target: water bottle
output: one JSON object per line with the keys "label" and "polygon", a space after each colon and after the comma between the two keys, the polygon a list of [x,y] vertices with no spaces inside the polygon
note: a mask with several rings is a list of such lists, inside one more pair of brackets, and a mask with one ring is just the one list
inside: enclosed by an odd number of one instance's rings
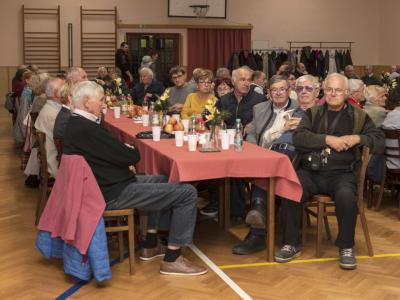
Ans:
{"label": "water bottle", "polygon": [[188,135],[196,135],[196,121],[194,113],[191,117],[191,119],[189,125]]}
{"label": "water bottle", "polygon": [[155,112],[154,109],[155,107],[154,102],[151,102],[149,108],[148,112],[149,116],[150,124],[153,125],[153,116]]}
{"label": "water bottle", "polygon": [[234,144],[234,150],[237,152],[242,152],[243,150],[243,128],[240,119],[236,119],[235,131]]}
{"label": "water bottle", "polygon": [[148,104],[147,97],[144,97],[142,104],[142,108],[143,114],[148,114],[149,107]]}

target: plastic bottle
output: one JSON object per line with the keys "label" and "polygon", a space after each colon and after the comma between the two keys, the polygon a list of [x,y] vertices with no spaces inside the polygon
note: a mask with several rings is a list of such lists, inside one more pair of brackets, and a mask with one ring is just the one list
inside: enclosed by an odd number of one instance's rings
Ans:
{"label": "plastic bottle", "polygon": [[196,135],[196,121],[194,113],[191,117],[189,125],[188,135]]}
{"label": "plastic bottle", "polygon": [[234,144],[234,150],[237,152],[242,152],[243,150],[243,128],[240,119],[236,119],[235,131]]}

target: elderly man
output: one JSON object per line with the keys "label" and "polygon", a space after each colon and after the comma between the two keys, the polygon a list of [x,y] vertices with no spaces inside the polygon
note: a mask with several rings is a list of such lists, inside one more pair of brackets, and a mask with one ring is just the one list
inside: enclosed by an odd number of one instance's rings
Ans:
{"label": "elderly man", "polygon": [[364,68],[364,72],[365,74],[361,79],[364,83],[366,86],[373,85],[382,85],[382,83],[378,78],[374,76],[373,69],[371,65],[366,65]]}
{"label": "elderly man", "polygon": [[[140,211],[148,212],[148,231],[146,240],[140,256],[142,260],[151,260],[159,256],[165,255],[160,268],[160,273],[164,274],[185,275],[200,275],[206,273],[208,269],[190,262],[181,255],[181,247],[189,245],[192,241],[197,211],[197,193],[194,187],[188,184],[170,184],[165,176],[135,175],[130,168],[140,160],[139,151],[133,146],[124,144],[111,136],[97,121],[100,117],[102,108],[104,104],[104,93],[102,88],[94,82],[85,81],[75,85],[72,95],[72,100],[74,108],[73,113],[68,122],[64,138],[64,144],[63,153],[83,156],[89,165],[104,196],[106,203],[106,208],[110,210],[117,209],[136,208]],[[157,229],[159,221],[159,214],[168,212],[171,216],[168,244],[167,249],[159,243],[157,236]]]}
{"label": "elderly man", "polygon": [[162,84],[154,78],[153,72],[150,68],[144,67],[139,70],[140,82],[135,85],[132,90],[131,94],[134,101],[136,105],[142,105],[144,98],[149,101],[156,101],[156,95],[161,96],[164,91],[164,88]]}
{"label": "elderly man", "polygon": [[287,262],[300,255],[300,223],[302,211],[302,204],[311,199],[314,194],[326,194],[331,196],[336,205],[336,215],[338,223],[338,234],[335,245],[339,247],[340,267],[346,269],[355,269],[357,264],[354,251],[354,243],[355,229],[358,209],[356,199],[357,183],[356,166],[359,165],[360,147],[367,146],[374,152],[383,152],[384,137],[382,132],[376,128],[371,120],[364,111],[346,102],[349,88],[347,77],[337,73],[331,73],[324,81],[325,104],[321,106],[315,106],[306,112],[293,136],[294,146],[301,156],[301,166],[297,173],[303,188],[303,194],[300,203],[294,201],[283,199],[282,204],[285,223],[284,245],[274,258],[278,262]]}
{"label": "elderly man", "polygon": [[57,154],[57,150],[54,143],[53,137],[53,133],[55,121],[58,114],[61,109],[61,88],[65,83],[63,79],[57,78],[53,78],[48,81],[46,89],[46,93],[47,99],[46,103],[40,111],[35,123],[35,128],[39,131],[45,133],[46,137],[46,150],[49,174],[55,179],[58,169]]}
{"label": "elderly man", "polygon": [[79,67],[71,67],[67,74],[66,79],[67,83],[72,86],[74,84],[81,81],[85,81],[88,80],[87,74],[85,70]]}
{"label": "elderly man", "polygon": [[299,78],[301,76],[308,74],[308,73],[304,64],[300,62],[296,64],[296,66],[294,74],[297,77],[295,78]]}
{"label": "elderly man", "polygon": [[[271,101],[261,103],[253,107],[253,118],[248,127],[247,141],[268,148],[273,147],[273,140],[278,139],[277,135],[271,139],[271,135],[282,130],[285,119],[289,120],[293,111],[297,106],[297,102],[289,98],[290,91],[289,82],[285,76],[275,75],[269,81],[269,87],[268,91],[271,97]],[[250,254],[265,249],[265,206],[266,192],[258,188],[254,188],[252,192],[252,211],[246,216],[246,220],[252,227],[249,233],[243,241],[233,247],[232,251],[234,254],[243,255]],[[289,151],[285,154],[293,153],[294,148],[288,140],[284,139],[271,149],[283,151]],[[310,102],[310,107],[315,102],[315,96],[306,98],[312,98],[305,102]],[[287,124],[288,128],[295,126],[298,119],[293,123]],[[310,87],[313,92],[316,87],[310,82]],[[305,85],[309,85],[307,80]]]}
{"label": "elderly man", "polygon": [[169,74],[170,78],[174,85],[173,87],[169,88],[164,92],[167,92],[168,90],[169,96],[168,100],[170,105],[169,110],[172,112],[180,113],[182,109],[185,102],[187,96],[191,93],[195,92],[196,88],[192,85],[189,85],[186,81],[187,75],[186,77],[186,72],[184,68],[179,66],[175,66],[170,69]]}
{"label": "elderly man", "polygon": [[253,106],[266,100],[265,96],[255,92],[250,89],[252,73],[252,70],[247,67],[241,67],[232,71],[232,80],[234,87],[233,91],[221,97],[218,101],[216,105],[219,110],[230,112],[230,117],[225,121],[228,127],[232,128],[235,124],[235,120],[239,118],[244,127],[253,119]]}
{"label": "elderly man", "polygon": [[251,88],[252,89],[256,92],[262,95],[264,95],[264,89],[266,85],[267,80],[266,79],[266,75],[264,72],[260,71],[254,71],[252,75],[252,79]]}
{"label": "elderly man", "polygon": [[359,79],[359,78],[355,73],[354,66],[352,65],[346,65],[344,71],[344,75],[349,79]]}
{"label": "elderly man", "polygon": [[349,96],[347,100],[349,104],[363,108],[363,104],[365,101],[364,91],[365,85],[363,81],[359,79],[349,79]]}

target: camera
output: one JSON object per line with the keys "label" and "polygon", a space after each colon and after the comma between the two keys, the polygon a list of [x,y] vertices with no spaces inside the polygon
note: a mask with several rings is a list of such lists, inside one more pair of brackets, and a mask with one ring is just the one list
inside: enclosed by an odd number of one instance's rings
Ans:
{"label": "camera", "polygon": [[307,158],[311,170],[316,171],[320,170],[320,169],[324,164],[323,158],[321,153],[315,152],[311,152]]}

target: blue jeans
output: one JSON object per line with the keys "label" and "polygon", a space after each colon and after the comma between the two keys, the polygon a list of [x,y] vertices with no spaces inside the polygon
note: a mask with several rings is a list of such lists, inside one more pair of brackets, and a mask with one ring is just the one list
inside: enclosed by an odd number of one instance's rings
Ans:
{"label": "blue jeans", "polygon": [[148,213],[148,229],[158,229],[160,224],[160,216],[171,216],[169,232],[169,245],[178,246],[186,246],[192,243],[194,229],[196,221],[197,211],[197,191],[192,185],[186,184],[176,184],[168,183],[167,177],[162,175],[136,175],[137,181],[130,183],[121,193],[117,198],[112,200],[107,203],[107,209],[119,209],[134,208]]}

